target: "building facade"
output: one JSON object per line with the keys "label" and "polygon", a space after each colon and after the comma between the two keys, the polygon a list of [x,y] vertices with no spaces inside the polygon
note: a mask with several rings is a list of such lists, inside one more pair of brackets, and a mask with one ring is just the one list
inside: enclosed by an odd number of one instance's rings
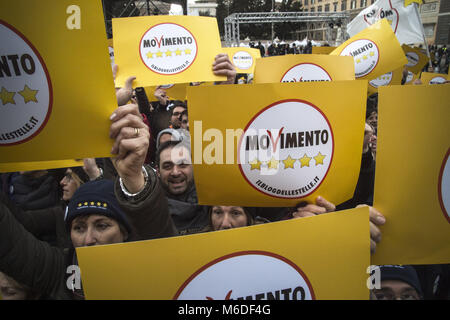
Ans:
{"label": "building facade", "polygon": [[[419,11],[424,29],[424,33],[428,44],[445,44],[449,43],[450,13],[450,1],[446,0],[427,0],[424,4],[420,5]],[[376,0],[299,0],[302,4],[305,12],[340,12],[347,11],[352,19],[358,15],[360,11],[373,4]],[[312,33],[315,40],[326,40],[326,26],[317,26]]]}

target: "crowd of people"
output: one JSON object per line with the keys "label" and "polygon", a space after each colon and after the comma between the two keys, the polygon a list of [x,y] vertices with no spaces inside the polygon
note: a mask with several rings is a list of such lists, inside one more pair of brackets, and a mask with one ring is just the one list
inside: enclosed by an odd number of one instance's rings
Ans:
{"label": "crowd of people", "polygon": [[[163,86],[157,86],[153,97],[143,98],[133,86],[134,77],[130,76],[122,88],[116,88],[118,107],[110,117],[111,122],[109,135],[114,141],[111,158],[83,159],[83,167],[8,173],[1,174],[0,211],[0,292],[3,299],[84,299],[83,289],[69,285],[67,267],[77,265],[76,248],[81,247],[153,239],[235,228],[276,221],[308,217],[358,206],[369,206],[370,220],[371,254],[382,239],[380,228],[387,220],[373,205],[378,99],[376,94],[368,98],[366,109],[366,123],[360,174],[353,197],[344,203],[335,204],[319,196],[314,203],[301,202],[294,208],[278,208],[229,206],[226,199],[213,206],[199,205],[194,181],[188,120],[188,101],[171,100]],[[398,299],[407,300],[430,299],[448,299],[450,295],[450,265],[429,265],[425,266],[381,266],[381,288],[372,290],[371,299]],[[230,85],[239,83],[234,66],[226,54],[220,54],[214,59],[213,72],[228,79],[216,85]],[[446,57],[448,66],[448,54],[445,50],[435,56]],[[118,66],[114,66],[113,75],[117,72]]]}
{"label": "crowd of people", "polygon": [[[313,45],[311,41],[307,41],[306,45],[297,44],[296,42],[288,43],[284,42],[274,41],[265,47],[259,40],[258,44],[251,42],[249,43],[249,47],[259,49],[261,57],[272,56],[284,55],[289,54],[311,54]],[[326,47],[330,45],[325,44]]]}

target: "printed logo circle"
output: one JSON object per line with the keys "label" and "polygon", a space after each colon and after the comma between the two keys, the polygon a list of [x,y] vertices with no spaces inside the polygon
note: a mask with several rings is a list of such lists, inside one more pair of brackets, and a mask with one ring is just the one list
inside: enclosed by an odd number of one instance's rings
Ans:
{"label": "printed logo circle", "polygon": [[281,300],[315,300],[315,295],[309,280],[299,267],[291,261],[277,254],[261,251],[243,251],[221,257],[205,265],[192,275],[179,289],[173,299],[182,300],[237,300],[248,299],[257,300],[261,299],[266,300],[272,299]]}
{"label": "printed logo circle", "polygon": [[238,51],[233,55],[232,60],[233,64],[238,68],[242,70],[245,70],[250,69],[253,64],[253,57],[248,52],[244,51]]}
{"label": "printed logo circle", "polygon": [[50,116],[52,108],[52,87],[48,71],[45,64],[38,51],[26,37],[12,26],[0,20],[0,37],[3,43],[0,47],[0,146],[15,145],[31,140],[44,128]]}
{"label": "printed logo circle", "polygon": [[197,43],[193,35],[185,27],[172,23],[163,23],[151,27],[142,37],[140,43],[140,55],[143,62],[149,69],[156,73],[164,75],[171,75],[181,73],[190,67],[196,59],[197,53]]}
{"label": "printed logo circle", "polygon": [[405,83],[407,83],[411,82],[414,77],[414,74],[410,71],[408,69],[408,72]]}
{"label": "printed logo circle", "polygon": [[[392,7],[391,0],[384,5],[384,4],[373,5],[369,7],[372,9],[368,8],[364,10],[365,14],[363,15],[364,19],[369,26],[373,24],[382,19],[386,18],[388,23],[390,24],[395,34],[399,23],[399,14],[396,9]],[[386,5],[389,4],[389,7]]]}
{"label": "printed logo circle", "polygon": [[319,187],[327,174],[332,161],[334,144],[332,131],[328,120],[322,112],[315,106],[308,102],[299,100],[283,100],[270,105],[257,114],[247,125],[241,138],[238,150],[239,167],[242,175],[250,185],[261,193],[274,197],[288,199],[296,199],[304,197],[310,194]]}
{"label": "printed logo circle", "polygon": [[377,88],[381,86],[385,86],[390,84],[392,80],[393,74],[392,72],[389,72],[385,74],[369,82],[369,83],[372,87]]}
{"label": "printed logo circle", "polygon": [[359,39],[361,40],[356,40],[348,44],[342,51],[340,55],[343,56],[351,56],[354,58],[355,68],[355,77],[358,78],[363,77],[369,74],[374,70],[378,63],[379,59],[379,50],[376,44],[370,40],[364,39]]}
{"label": "printed logo circle", "polygon": [[328,72],[320,66],[315,64],[309,63],[301,63],[289,69],[283,76],[280,82],[300,82],[323,81],[331,81],[332,79]]}
{"label": "printed logo circle", "polygon": [[412,67],[418,64],[420,58],[418,54],[414,52],[407,52],[406,55],[406,57],[408,61],[407,67]]}
{"label": "printed logo circle", "polygon": [[439,176],[438,185],[438,193],[440,205],[446,219],[450,224],[450,160],[450,148],[445,157],[441,167]]}
{"label": "printed logo circle", "polygon": [[429,82],[429,84],[441,84],[446,82],[448,80],[446,79],[445,78],[441,76],[436,76],[438,77],[433,77]]}

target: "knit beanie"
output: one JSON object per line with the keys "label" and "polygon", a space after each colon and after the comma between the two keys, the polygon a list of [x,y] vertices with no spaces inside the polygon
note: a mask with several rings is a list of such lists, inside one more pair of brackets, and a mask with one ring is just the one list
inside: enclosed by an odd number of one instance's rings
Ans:
{"label": "knit beanie", "polygon": [[74,219],[79,216],[95,214],[102,215],[113,219],[120,223],[131,234],[131,227],[126,215],[120,207],[114,192],[114,182],[111,180],[102,179],[104,180],[92,181],[82,184],[75,192],[68,205],[65,220],[67,230],[70,230],[71,224]]}

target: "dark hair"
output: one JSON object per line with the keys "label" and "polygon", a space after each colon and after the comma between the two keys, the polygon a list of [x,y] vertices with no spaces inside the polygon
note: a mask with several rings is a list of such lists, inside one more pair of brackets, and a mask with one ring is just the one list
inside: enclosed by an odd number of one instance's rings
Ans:
{"label": "dark hair", "polygon": [[373,94],[367,98],[366,111],[366,120],[368,119],[373,112],[377,112],[378,108],[378,93],[374,93],[376,94]]}
{"label": "dark hair", "polygon": [[186,109],[187,109],[187,104],[184,102],[180,100],[173,100],[175,101],[171,102],[170,107],[169,105],[170,113],[173,114],[173,110],[177,107],[182,107]]}
{"label": "dark hair", "polygon": [[[255,224],[256,223],[254,218],[250,212],[249,212],[248,208],[240,206],[236,206],[242,208],[247,219],[247,223],[246,226],[250,226]],[[216,206],[210,206],[208,209],[209,227],[213,230],[212,218],[213,208]]]}
{"label": "dark hair", "polygon": [[176,147],[176,146],[181,147],[185,147],[189,152],[190,153],[191,152],[190,145],[184,141],[174,141],[170,140],[165,142],[160,145],[156,152],[155,159],[155,163],[158,168],[160,164],[160,154],[166,149]]}

